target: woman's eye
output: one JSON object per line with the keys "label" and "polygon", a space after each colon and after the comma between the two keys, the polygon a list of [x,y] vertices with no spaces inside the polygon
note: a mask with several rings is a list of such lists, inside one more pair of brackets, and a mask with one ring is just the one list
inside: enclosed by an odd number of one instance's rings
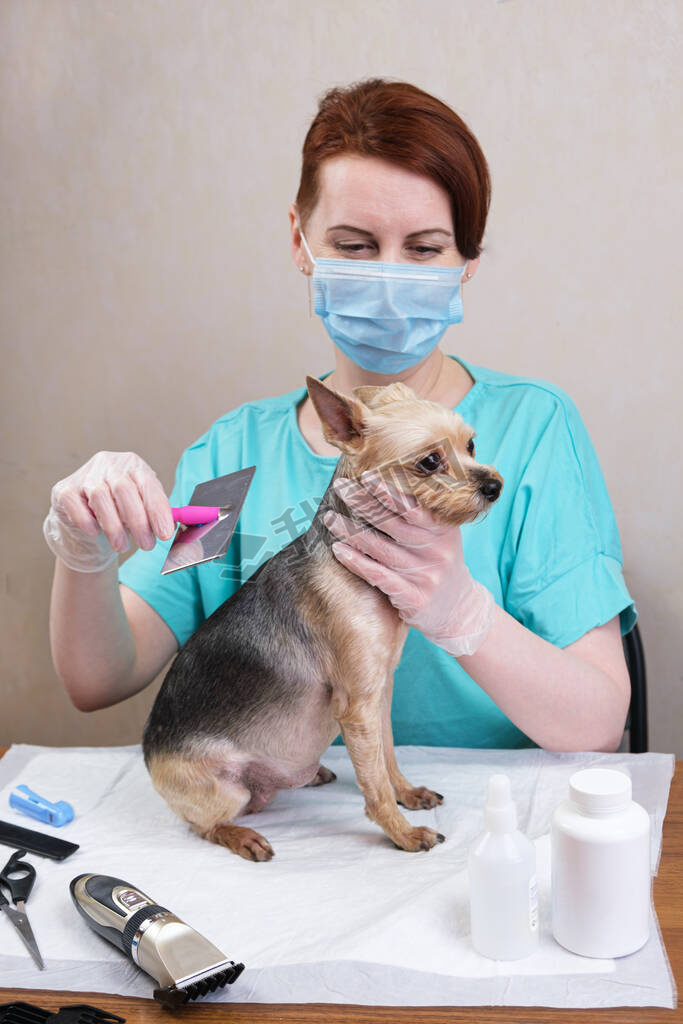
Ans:
{"label": "woman's eye", "polygon": [[348,255],[360,255],[374,251],[373,247],[363,242],[357,243],[337,243],[336,247],[338,251],[342,252]]}
{"label": "woman's eye", "polygon": [[442,456],[440,452],[432,452],[416,464],[416,468],[423,473],[432,473],[438,469],[441,464]]}
{"label": "woman's eye", "polygon": [[467,446],[467,450],[470,456],[474,458],[475,448],[474,439],[469,439]]}
{"label": "woman's eye", "polygon": [[412,248],[414,252],[421,256],[430,255],[442,255],[443,250],[437,247],[429,246],[423,246],[417,245]]}

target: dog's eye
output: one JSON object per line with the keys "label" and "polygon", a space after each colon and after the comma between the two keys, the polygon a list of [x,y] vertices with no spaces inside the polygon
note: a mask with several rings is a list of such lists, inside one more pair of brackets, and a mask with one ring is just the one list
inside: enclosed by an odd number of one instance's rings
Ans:
{"label": "dog's eye", "polygon": [[440,452],[432,452],[416,464],[416,468],[421,472],[426,473],[432,473],[438,469],[442,461],[442,456]]}
{"label": "dog's eye", "polygon": [[473,438],[470,438],[467,445],[467,450],[470,456],[474,457],[475,450],[475,446]]}

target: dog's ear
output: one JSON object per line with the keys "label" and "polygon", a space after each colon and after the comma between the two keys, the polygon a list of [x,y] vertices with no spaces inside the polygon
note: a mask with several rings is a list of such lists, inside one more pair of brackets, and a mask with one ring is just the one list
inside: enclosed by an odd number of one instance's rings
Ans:
{"label": "dog's ear", "polygon": [[373,409],[396,401],[407,400],[418,400],[415,392],[408,386],[400,382],[395,382],[385,386],[374,386],[366,385],[353,387],[353,393],[367,406]]}
{"label": "dog's ear", "polygon": [[362,447],[367,411],[361,402],[333,390],[314,377],[306,376],[306,382],[309,396],[320,419],[325,439],[346,454],[355,454]]}

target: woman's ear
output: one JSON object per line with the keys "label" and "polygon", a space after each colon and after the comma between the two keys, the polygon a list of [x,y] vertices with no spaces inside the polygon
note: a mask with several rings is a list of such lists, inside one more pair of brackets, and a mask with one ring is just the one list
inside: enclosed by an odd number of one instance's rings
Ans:
{"label": "woman's ear", "polygon": [[462,279],[462,283],[467,283],[474,275],[479,265],[480,257],[467,261]]}
{"label": "woman's ear", "polygon": [[306,382],[309,396],[320,419],[325,439],[346,454],[357,454],[364,444],[364,435],[367,424],[368,409],[358,400],[335,391],[316,378],[307,375]]}
{"label": "woman's ear", "polygon": [[299,220],[297,208],[295,204],[291,204],[288,213],[290,225],[291,243],[291,253],[298,270],[308,275],[312,272],[309,268],[310,262],[306,253],[302,240],[301,232],[299,228]]}

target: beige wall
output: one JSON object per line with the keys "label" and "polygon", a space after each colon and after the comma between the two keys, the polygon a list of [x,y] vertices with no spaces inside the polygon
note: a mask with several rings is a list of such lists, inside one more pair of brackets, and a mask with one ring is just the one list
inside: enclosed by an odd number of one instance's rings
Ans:
{"label": "beige wall", "polygon": [[289,259],[286,211],[297,189],[301,142],[323,88],[375,74],[410,80],[450,102],[476,132],[490,163],[495,191],[482,265],[468,292],[465,322],[447,333],[445,350],[504,371],[544,378],[566,389],[579,406],[599,454],[620,527],[627,582],[637,602],[650,672],[651,748],[683,755],[680,413],[681,368],[682,3],[669,0],[251,0],[5,0],[0,6],[0,140],[2,391],[2,702],[0,740],[56,744],[136,742],[155,689],[112,709],[87,716],[72,709],[51,666],[46,623],[53,561],[40,532],[52,485],[100,449],[135,450],[152,464],[169,490],[178,454],[218,416],[246,400],[287,391],[332,366],[331,346],[319,322],[308,318],[305,284]]}

